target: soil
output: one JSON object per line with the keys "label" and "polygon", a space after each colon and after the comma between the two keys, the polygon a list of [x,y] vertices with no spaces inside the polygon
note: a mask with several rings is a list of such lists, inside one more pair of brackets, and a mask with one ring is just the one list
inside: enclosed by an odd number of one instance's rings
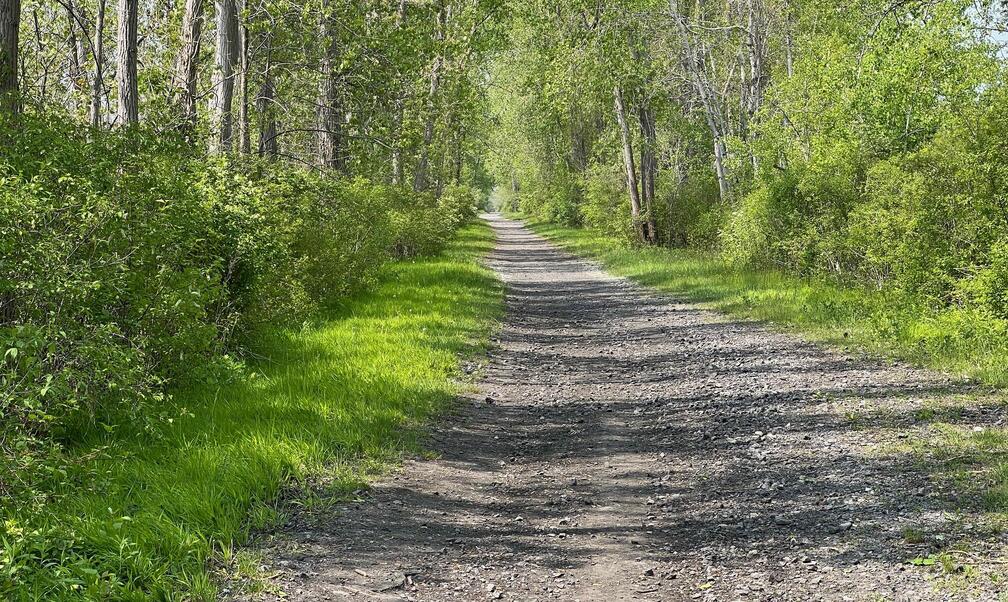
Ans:
{"label": "soil", "polygon": [[[996,583],[997,564],[967,562],[1004,548],[1004,536],[983,530],[980,513],[944,479],[933,476],[906,444],[931,428],[914,417],[933,400],[968,391],[970,385],[936,373],[826,348],[765,325],[733,319],[668,296],[658,296],[563,252],[514,221],[488,215],[499,241],[488,262],[507,286],[507,316],[481,374],[478,391],[462,399],[458,410],[434,427],[429,444],[438,458],[410,460],[355,501],[322,513],[296,515],[278,532],[259,537],[275,590],[256,598],[296,600],[532,601],[787,600],[995,600],[1008,589]],[[973,555],[946,566],[911,564],[955,543],[969,545]],[[961,424],[987,424],[1001,417],[996,405],[979,405],[957,417]]]}

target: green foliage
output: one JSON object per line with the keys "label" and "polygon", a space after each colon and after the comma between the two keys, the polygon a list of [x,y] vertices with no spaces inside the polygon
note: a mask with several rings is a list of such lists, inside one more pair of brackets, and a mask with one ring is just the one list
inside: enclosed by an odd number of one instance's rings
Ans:
{"label": "green foliage", "polygon": [[[0,300],[0,512],[21,507],[35,509],[42,517],[58,500],[59,483],[84,469],[92,459],[73,448],[104,433],[153,432],[186,414],[170,397],[173,390],[192,382],[226,382],[238,372],[234,358],[244,357],[265,331],[300,327],[327,307],[374,283],[396,244],[393,223],[408,224],[414,240],[409,256],[439,251],[474,211],[476,194],[468,188],[451,188],[440,201],[408,195],[394,205],[389,188],[362,180],[339,180],[283,165],[237,158],[208,161],[172,138],[141,130],[119,133],[90,132],[54,121],[27,117],[5,125],[0,152]],[[5,544],[29,560],[58,556],[59,537],[21,525]],[[77,536],[67,530],[61,534],[72,548]]]}
{"label": "green foliage", "polygon": [[0,339],[6,351],[2,389],[5,426],[32,434],[66,426],[65,420],[80,413],[92,418],[100,413],[99,404],[128,408],[133,416],[159,392],[163,383],[218,352],[216,309],[226,298],[219,279],[220,261],[211,250],[208,208],[195,193],[186,164],[179,168],[177,149],[151,136],[131,141],[112,135],[89,141],[83,132],[27,120],[7,129],[0,164],[3,180],[0,207],[0,264],[11,267],[0,278],[0,297],[5,299],[4,319],[0,324]]}
{"label": "green foliage", "polygon": [[416,449],[415,428],[445,405],[457,391],[458,356],[482,349],[500,309],[501,289],[479,259],[493,246],[493,235],[486,225],[467,226],[440,256],[384,265],[375,275],[375,286],[322,313],[305,329],[272,331],[261,344],[268,354],[225,383],[192,383],[174,391],[170,418],[146,430],[127,425],[80,440],[74,448],[77,468],[48,484],[52,495],[45,507],[19,505],[0,507],[0,598],[7,600],[82,600],[217,599],[210,559],[220,559],[228,549],[246,542],[252,530],[274,526],[285,508],[278,501],[281,491],[304,487],[308,495],[340,497],[360,488],[407,450]]}
{"label": "green foliage", "polygon": [[[640,0],[623,0],[592,8],[578,2],[558,9],[538,3],[521,3],[512,32],[512,47],[494,63],[491,106],[499,123],[493,169],[510,193],[509,208],[562,225],[582,225],[633,244],[640,236],[628,225],[630,208],[622,132],[613,112],[613,88],[622,89],[629,140],[641,191],[645,149],[655,151],[659,164],[655,199],[643,210],[656,225],[659,244],[716,251],[732,266],[770,268],[877,291],[938,313],[955,332],[997,331],[1006,314],[1005,242],[1008,238],[1008,168],[1002,153],[1008,142],[1008,95],[1004,58],[990,32],[999,28],[999,14],[963,1],[893,6],[874,0],[842,0],[828,3],[766,4],[758,17],[731,5],[687,6]],[[726,149],[724,191],[715,175],[713,147],[719,136]],[[681,59],[700,46],[710,57],[709,65],[688,66]],[[641,117],[646,111],[653,115],[658,135],[648,140]],[[739,74],[725,68],[748,55],[747,73]],[[936,344],[931,333],[920,340],[922,346]]]}
{"label": "green foliage", "polygon": [[[21,45],[17,53],[18,97],[24,116],[0,115],[0,470],[0,598],[210,599],[213,589],[206,568],[215,546],[229,547],[244,530],[247,513],[268,517],[266,505],[291,478],[320,473],[323,466],[359,476],[369,461],[400,444],[401,427],[431,413],[449,388],[446,375],[484,300],[486,274],[475,274],[474,248],[454,249],[450,257],[434,263],[421,257],[442,252],[492,188],[479,129],[488,122],[482,61],[501,41],[501,0],[386,3],[267,2],[242,6],[232,29],[242,31],[234,99],[225,94],[210,52],[195,52],[192,83],[178,80],[185,5],[138,1],[139,46],[127,52],[115,6],[83,0],[58,8],[32,0],[21,6]],[[137,57],[140,125],[127,127],[117,113],[116,72],[106,64],[116,49]],[[315,336],[344,305],[354,312],[383,311],[378,319],[332,336]],[[362,304],[349,301],[390,276],[404,280],[381,288],[389,297]],[[261,357],[280,388],[248,375],[245,364]],[[191,120],[182,101],[189,83],[200,93]],[[390,260],[409,257],[415,270],[389,268]],[[228,127],[217,111],[232,113]]]}
{"label": "green foliage", "polygon": [[619,237],[630,240],[633,226],[630,213],[627,209],[621,197],[624,175],[615,169],[598,166],[586,174],[584,187],[585,191],[584,200],[580,208],[585,226],[606,235]]}
{"label": "green foliage", "polygon": [[436,253],[447,243],[460,225],[474,218],[481,200],[479,192],[469,187],[459,185],[446,188],[439,199],[430,194],[416,193],[409,189],[390,189],[386,192],[392,196],[392,209],[390,213],[391,245],[392,254],[398,258],[408,258]]}
{"label": "green foliage", "polygon": [[673,247],[690,247],[698,249],[709,250],[717,247],[725,217],[724,207],[718,197],[718,186],[711,174],[694,168],[682,184],[665,179],[659,179],[655,211],[657,226],[666,245]]}

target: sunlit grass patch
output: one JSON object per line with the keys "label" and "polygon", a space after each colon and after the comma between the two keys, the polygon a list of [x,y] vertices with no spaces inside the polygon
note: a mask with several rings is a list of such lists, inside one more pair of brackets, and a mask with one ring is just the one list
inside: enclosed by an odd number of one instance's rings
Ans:
{"label": "sunlit grass patch", "polygon": [[[326,490],[329,494],[352,493],[408,451],[419,451],[417,437],[426,421],[446,407],[457,391],[458,357],[483,350],[501,307],[501,287],[478,259],[493,246],[493,234],[485,224],[467,226],[444,254],[388,266],[375,290],[349,300],[298,332],[276,332],[260,345],[261,360],[249,366],[245,375],[228,383],[194,385],[173,394],[174,409],[156,431],[131,431],[129,424],[97,433],[73,454],[105,446],[106,458],[96,460],[92,480],[66,480],[58,506],[14,512],[0,530],[0,595],[25,599],[214,599],[217,590],[208,570],[211,558],[229,558],[252,531],[281,523],[278,495],[305,482],[305,491]],[[229,564],[245,580],[251,579],[248,559]],[[325,503],[324,497],[307,494],[297,501],[307,506]]]}

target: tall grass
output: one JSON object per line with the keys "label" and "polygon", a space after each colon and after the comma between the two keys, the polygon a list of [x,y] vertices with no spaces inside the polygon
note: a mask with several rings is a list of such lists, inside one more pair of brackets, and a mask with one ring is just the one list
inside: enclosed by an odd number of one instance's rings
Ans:
{"label": "tall grass", "polygon": [[[217,591],[209,570],[212,557],[246,540],[251,530],[278,522],[282,492],[309,483],[335,494],[354,491],[408,450],[416,449],[421,426],[449,403],[456,391],[458,357],[480,351],[500,310],[501,289],[493,277],[477,260],[493,246],[493,236],[486,224],[467,226],[446,252],[436,257],[389,265],[375,290],[354,298],[298,332],[275,332],[260,345],[263,357],[233,382],[198,384],[173,393],[175,411],[166,412],[158,428],[141,431],[122,427],[97,433],[71,451],[80,457],[81,472],[66,479],[52,507],[15,509],[0,534],[0,599],[214,599]],[[102,450],[95,460],[87,458],[96,450]]]}

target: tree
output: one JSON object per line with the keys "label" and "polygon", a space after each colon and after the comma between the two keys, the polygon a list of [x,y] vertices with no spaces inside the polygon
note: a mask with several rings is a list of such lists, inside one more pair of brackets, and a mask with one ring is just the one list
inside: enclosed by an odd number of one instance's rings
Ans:
{"label": "tree", "polygon": [[119,7],[119,21],[117,41],[117,73],[118,99],[117,121],[121,125],[134,125],[138,123],[139,100],[138,86],[137,59],[138,0],[120,0]]}
{"label": "tree", "polygon": [[66,76],[70,82],[69,87],[74,97],[72,101],[75,105],[80,98],[86,97],[86,86],[84,72],[84,66],[87,61],[85,46],[87,39],[87,32],[86,25],[82,18],[83,9],[78,9],[73,0],[66,0],[65,8],[67,15],[67,43],[69,53]]}
{"label": "tree", "polygon": [[106,5],[106,0],[97,0],[96,20],[95,27],[93,45],[94,64],[95,70],[92,81],[90,109],[89,113],[91,126],[97,128],[101,122],[102,97],[104,92],[104,37]]}
{"label": "tree", "polygon": [[614,89],[614,105],[616,118],[619,128],[623,159],[626,175],[627,185],[631,206],[631,214],[634,228],[638,230],[638,235],[642,241],[646,241],[648,237],[646,230],[641,225],[641,205],[636,166],[630,133],[626,117],[626,111],[623,91],[618,84]]}
{"label": "tree", "polygon": [[445,1],[439,0],[437,4],[437,14],[436,37],[437,50],[430,69],[429,86],[423,132],[423,139],[414,177],[414,191],[427,191],[430,186],[429,170],[431,147],[434,138],[437,115],[437,99],[441,86],[442,70],[444,62],[443,48],[445,39],[447,13]]}
{"label": "tree", "polygon": [[319,87],[317,103],[316,139],[317,163],[322,168],[338,170],[343,167],[341,141],[341,120],[339,104],[339,75],[337,65],[339,48],[333,24],[335,16],[328,0],[323,0],[319,20],[319,33],[323,46],[319,66]]}
{"label": "tree", "polygon": [[658,164],[656,155],[657,139],[657,134],[654,114],[646,99],[639,99],[638,116],[641,133],[640,166],[641,192],[641,200],[645,214],[642,230],[643,240],[651,245],[658,242],[654,211]]}
{"label": "tree", "polygon": [[197,114],[197,96],[196,92],[198,68],[200,54],[204,7],[205,0],[186,0],[183,14],[181,34],[181,42],[177,56],[176,63],[175,85],[178,98],[179,117],[183,128],[191,133],[196,128]]}
{"label": "tree", "polygon": [[263,70],[263,79],[261,87],[256,99],[256,109],[260,119],[259,128],[258,152],[260,156],[276,160],[279,152],[277,137],[278,133],[276,114],[275,99],[276,94],[274,78],[273,44],[274,36],[273,31],[267,31],[264,35],[265,60]]}
{"label": "tree", "polygon": [[249,32],[245,7],[245,0],[237,0],[240,4],[238,34],[239,69],[238,78],[239,100],[239,115],[238,119],[239,129],[239,152],[246,154],[250,152],[251,139],[249,109],[249,70],[250,66],[249,45]]}
{"label": "tree", "polygon": [[677,28],[684,58],[683,63],[687,74],[694,87],[713,141],[713,162],[722,202],[727,202],[732,194],[727,172],[727,139],[730,133],[726,114],[723,108],[724,104],[718,95],[717,89],[712,82],[710,71],[713,60],[711,50],[699,40],[687,21],[687,16],[678,5],[677,0],[670,0],[669,4],[671,17]]}
{"label": "tree", "polygon": [[0,0],[0,110],[16,112],[19,106],[18,89],[19,26],[20,28],[21,0]]}
{"label": "tree", "polygon": [[233,149],[233,103],[235,82],[234,78],[236,66],[238,62],[238,21],[235,0],[215,0],[217,39],[215,55],[215,67],[212,80],[213,90],[211,105],[213,132],[211,147],[215,152],[228,153]]}
{"label": "tree", "polygon": [[[394,98],[391,148],[391,181],[393,185],[400,185],[403,181],[403,150],[402,131],[405,108],[406,90],[398,90]],[[399,37],[396,41],[401,44],[403,40],[401,36],[405,29],[407,14],[407,0],[399,0],[397,7],[395,19],[395,30]],[[396,82],[403,82],[403,73],[400,66],[403,61],[397,61]]]}

